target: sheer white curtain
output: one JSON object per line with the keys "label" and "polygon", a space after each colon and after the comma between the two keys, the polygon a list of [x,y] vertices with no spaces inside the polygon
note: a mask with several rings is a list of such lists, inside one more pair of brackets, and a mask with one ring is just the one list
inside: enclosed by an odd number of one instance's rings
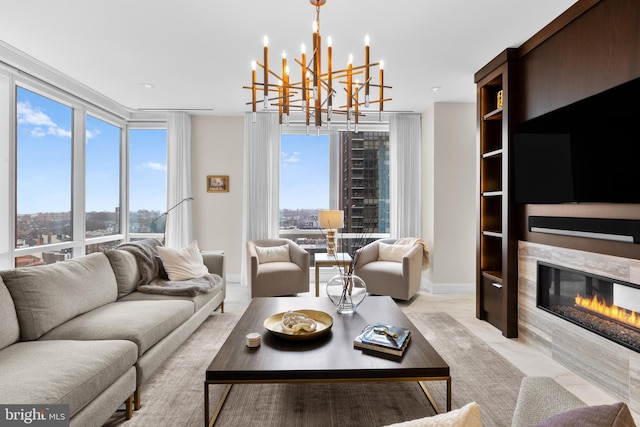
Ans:
{"label": "sheer white curtain", "polygon": [[248,240],[274,238],[278,236],[279,222],[279,167],[280,133],[277,113],[265,112],[256,114],[256,122],[254,123],[252,113],[245,113],[244,179],[243,198],[243,222],[241,280],[242,285],[247,285],[246,256],[245,244]]}
{"label": "sheer white curtain", "polygon": [[174,207],[166,216],[165,238],[167,247],[180,248],[187,246],[193,240],[192,219],[192,202],[187,199],[192,197],[191,174],[191,118],[187,113],[180,112],[170,114],[168,122],[167,137],[167,209]]}
{"label": "sheer white curtain", "polygon": [[421,114],[393,114],[389,116],[390,160],[390,233],[392,237],[420,237],[421,226]]}

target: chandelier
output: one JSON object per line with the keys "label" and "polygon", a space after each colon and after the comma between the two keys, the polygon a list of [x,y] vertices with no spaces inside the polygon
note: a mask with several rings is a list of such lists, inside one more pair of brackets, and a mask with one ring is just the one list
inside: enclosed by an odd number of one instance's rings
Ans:
{"label": "chandelier", "polygon": [[[381,122],[384,103],[392,99],[384,97],[384,90],[392,87],[384,85],[384,76],[383,61],[372,63],[370,59],[369,37],[365,36],[364,63],[360,65],[353,65],[353,55],[349,55],[349,59],[346,68],[334,70],[333,65],[331,36],[327,38],[326,70],[322,70],[322,39],[320,35],[320,8],[327,0],[309,0],[316,9],[316,19],[313,23],[312,50],[307,58],[305,45],[301,45],[301,58],[294,59],[299,67],[298,71],[291,71],[287,62],[286,52],[282,54],[281,69],[279,73],[270,67],[269,56],[268,38],[264,36],[264,51],[263,62],[252,61],[252,84],[243,88],[252,90],[252,101],[246,105],[252,105],[253,121],[256,121],[257,104],[261,103],[264,110],[277,108],[279,116],[279,124],[290,125],[291,114],[299,112],[303,115],[308,134],[311,123],[319,130],[324,125],[329,126],[335,115],[342,115],[346,120],[348,131],[353,122],[357,133],[359,120],[372,106],[376,106]],[[258,66],[262,69],[262,81],[258,82]]]}

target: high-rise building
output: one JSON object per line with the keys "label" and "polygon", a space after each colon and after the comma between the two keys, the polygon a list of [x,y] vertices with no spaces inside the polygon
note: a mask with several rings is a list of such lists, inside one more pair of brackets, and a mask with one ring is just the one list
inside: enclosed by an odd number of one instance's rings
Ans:
{"label": "high-rise building", "polygon": [[[365,131],[367,132],[340,132],[340,139],[342,175],[342,182],[340,198],[341,206],[345,214],[345,222],[342,233],[351,233],[365,237],[374,233],[389,233],[389,132]],[[361,245],[363,241],[351,243]]]}

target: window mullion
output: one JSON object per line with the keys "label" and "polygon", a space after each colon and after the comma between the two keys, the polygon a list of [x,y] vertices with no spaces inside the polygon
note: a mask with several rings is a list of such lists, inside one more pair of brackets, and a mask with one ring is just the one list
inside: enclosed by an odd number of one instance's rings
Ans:
{"label": "window mullion", "polygon": [[13,88],[13,79],[11,75],[7,74],[0,68],[0,157],[11,159],[6,163],[2,163],[8,167],[0,168],[0,184],[0,200],[7,201],[0,206],[0,229],[7,229],[6,238],[0,238],[0,269],[12,268],[13,254],[15,247],[15,222],[14,218],[15,206],[15,165],[14,146],[11,142],[15,140],[15,92]]}
{"label": "window mullion", "polygon": [[83,256],[85,252],[85,232],[86,228],[85,213],[85,188],[86,170],[85,165],[86,143],[86,110],[82,107],[76,106],[73,110],[73,127],[72,144],[73,148],[72,177],[72,225],[74,246],[73,251],[73,257]]}
{"label": "window mullion", "polygon": [[130,228],[129,207],[129,125],[127,125],[121,129],[120,160],[120,220],[121,228],[120,232],[124,237],[124,241],[129,241]]}
{"label": "window mullion", "polygon": [[330,191],[329,193],[330,203],[329,209],[340,209],[340,201],[341,175],[340,148],[339,131],[334,131],[330,133],[330,148],[329,171],[329,177]]}

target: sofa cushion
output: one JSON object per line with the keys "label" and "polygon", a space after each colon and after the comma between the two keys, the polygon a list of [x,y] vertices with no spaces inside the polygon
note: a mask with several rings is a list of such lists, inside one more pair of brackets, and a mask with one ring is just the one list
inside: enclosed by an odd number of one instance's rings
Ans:
{"label": "sofa cushion", "polygon": [[378,259],[383,261],[402,262],[404,255],[410,251],[413,247],[413,245],[408,245],[388,244],[383,242],[379,242],[378,255]]}
{"label": "sofa cushion", "polygon": [[105,305],[68,321],[42,336],[41,340],[113,340],[120,339],[134,342],[138,347],[139,355],[141,355],[151,347],[191,317],[194,312],[194,304],[188,300],[161,300],[120,301]]}
{"label": "sofa cushion", "polygon": [[197,241],[194,241],[186,247],[181,249],[175,249],[157,246],[157,250],[167,275],[171,281],[182,281],[202,277],[208,273],[208,269],[204,264],[202,256],[199,251]]}
{"label": "sofa cushion", "polygon": [[8,346],[18,341],[20,336],[20,330],[17,315],[13,301],[8,290],[0,277],[0,326],[0,349]]}
{"label": "sofa cushion", "polygon": [[480,406],[476,402],[471,402],[461,408],[433,416],[421,418],[404,422],[393,424],[387,427],[482,427]]}
{"label": "sofa cushion", "polygon": [[156,294],[136,291],[129,294],[118,301],[129,301],[152,300],[178,300],[191,301],[194,305],[194,313],[198,311],[221,292],[224,290],[221,282],[217,288],[210,292],[200,294],[192,296],[170,295]]}
{"label": "sofa cushion", "polygon": [[569,426],[592,427],[635,427],[636,425],[628,407],[624,402],[618,402],[610,405],[602,405],[588,406],[567,411],[554,415],[539,423],[536,427],[554,427]]}
{"label": "sofa cushion", "polygon": [[285,245],[273,246],[266,247],[254,246],[257,254],[259,264],[274,262],[291,262],[289,247],[286,243]]}
{"label": "sofa cushion", "polygon": [[128,371],[137,361],[137,347],[129,341],[38,341],[20,342],[0,350],[0,385],[0,401],[4,404],[69,404],[69,414],[71,417]]}
{"label": "sofa cushion", "polygon": [[19,320],[21,340],[34,340],[70,319],[116,300],[118,294],[116,279],[109,261],[104,253],[95,253],[89,255],[48,265],[10,269],[0,272],[0,274],[13,298]]}
{"label": "sofa cushion", "polygon": [[136,290],[137,284],[141,281],[141,276],[135,255],[134,256],[131,252],[115,249],[105,251],[115,275],[118,289],[118,299]]}

